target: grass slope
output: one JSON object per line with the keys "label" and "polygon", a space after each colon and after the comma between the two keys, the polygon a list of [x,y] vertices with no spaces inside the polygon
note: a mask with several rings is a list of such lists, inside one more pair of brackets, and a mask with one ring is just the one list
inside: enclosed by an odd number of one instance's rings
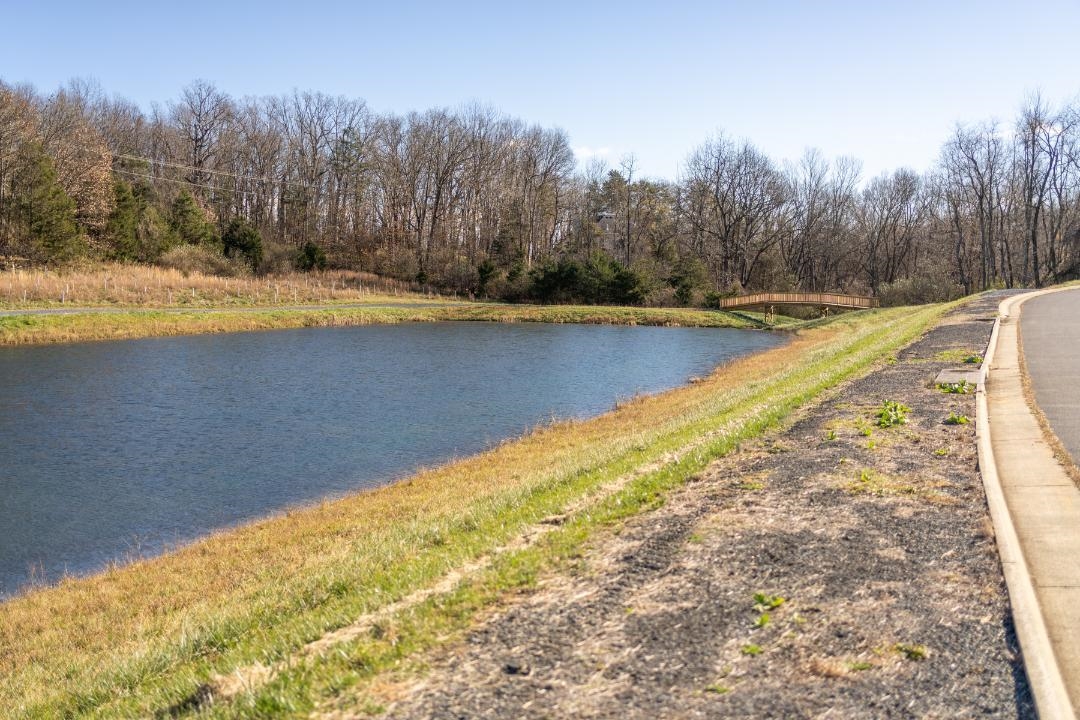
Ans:
{"label": "grass slope", "polygon": [[692,327],[761,327],[752,317],[720,312],[685,309],[586,306],[547,306],[507,305],[463,302],[434,304],[415,307],[347,307],[326,309],[176,310],[134,310],[118,312],[52,315],[22,315],[0,316],[0,346],[43,344],[66,342],[309,327],[345,326],[423,321],[448,321],[457,320],[683,326]]}
{"label": "grass slope", "polygon": [[[217,717],[299,716],[337,707],[377,711],[370,689],[390,670],[407,667],[415,652],[460,633],[483,610],[536,581],[545,572],[571,565],[594,531],[661,502],[664,494],[746,439],[775,424],[794,409],[920,335],[945,310],[944,306],[873,311],[843,316],[800,332],[789,345],[729,364],[701,382],[657,396],[635,400],[600,418],[545,427],[490,451],[371,492],[287,514],[207,538],[174,553],[21,596],[0,606],[0,704],[12,717],[202,715]],[[327,635],[374,613],[382,613],[371,626],[328,643]],[[407,604],[400,601],[449,578],[445,588]],[[554,516],[562,518],[554,525],[541,522]]]}

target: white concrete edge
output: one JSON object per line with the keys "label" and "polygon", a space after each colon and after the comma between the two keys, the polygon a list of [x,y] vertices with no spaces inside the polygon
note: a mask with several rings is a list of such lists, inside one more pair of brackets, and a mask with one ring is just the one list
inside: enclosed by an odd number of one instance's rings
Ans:
{"label": "white concrete edge", "polygon": [[1035,589],[1003,492],[994,457],[991,439],[991,429],[985,385],[995,353],[1002,319],[1011,317],[1014,306],[1019,307],[1024,301],[1054,290],[1029,293],[1005,299],[999,306],[999,313],[994,325],[981,370],[981,379],[976,392],[976,433],[979,468],[995,532],[997,545],[1010,600],[1015,629],[1029,683],[1039,717],[1045,720],[1075,720],[1077,715],[1071,701],[1052,646]]}

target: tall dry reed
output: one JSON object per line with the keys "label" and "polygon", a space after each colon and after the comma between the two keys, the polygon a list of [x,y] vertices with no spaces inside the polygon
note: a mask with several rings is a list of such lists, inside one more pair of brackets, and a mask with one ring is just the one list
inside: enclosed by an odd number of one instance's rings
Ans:
{"label": "tall dry reed", "polygon": [[87,268],[59,270],[41,269],[23,269],[11,264],[0,269],[0,306],[23,307],[71,304],[82,305],[180,306],[279,305],[364,301],[375,296],[417,297],[408,283],[362,272],[340,270],[260,276],[223,277],[196,273],[185,274],[177,270],[144,265],[104,264]]}

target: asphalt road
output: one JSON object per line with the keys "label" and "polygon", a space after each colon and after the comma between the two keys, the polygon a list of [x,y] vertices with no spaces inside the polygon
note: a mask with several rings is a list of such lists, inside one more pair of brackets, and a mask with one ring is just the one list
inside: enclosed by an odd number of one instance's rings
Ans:
{"label": "asphalt road", "polygon": [[1076,463],[1080,466],[1080,288],[1070,291],[1050,293],[1029,300],[1023,306],[1020,323],[1024,357],[1037,404],[1047,418],[1053,430]]}

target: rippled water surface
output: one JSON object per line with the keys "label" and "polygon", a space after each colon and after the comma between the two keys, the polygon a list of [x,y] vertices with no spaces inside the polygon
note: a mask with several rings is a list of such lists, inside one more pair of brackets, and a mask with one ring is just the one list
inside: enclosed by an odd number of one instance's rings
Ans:
{"label": "rippled water surface", "polygon": [[769,334],[732,330],[533,324],[437,323],[347,328],[326,328],[22,348],[0,348],[0,597],[33,580],[91,571],[109,562],[157,552],[219,528],[286,508],[390,481],[418,467],[473,453],[552,418],[584,417],[610,410],[618,399],[674,387],[732,357],[775,346],[781,340]]}

